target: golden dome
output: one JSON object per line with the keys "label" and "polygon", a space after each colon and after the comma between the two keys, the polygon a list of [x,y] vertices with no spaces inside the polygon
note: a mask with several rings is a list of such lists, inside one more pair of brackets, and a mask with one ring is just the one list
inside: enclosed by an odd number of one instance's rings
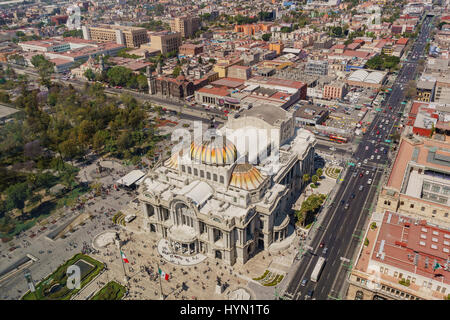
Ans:
{"label": "golden dome", "polygon": [[190,153],[192,160],[211,165],[219,165],[221,166],[234,163],[237,158],[237,151],[235,145],[224,137],[219,137],[213,138],[209,141],[204,141],[200,144],[195,141],[191,143]]}
{"label": "golden dome", "polygon": [[231,178],[230,185],[235,187],[247,190],[252,190],[258,188],[264,180],[263,176],[258,169],[254,167],[250,164],[247,163],[243,164],[237,164],[232,174]]}

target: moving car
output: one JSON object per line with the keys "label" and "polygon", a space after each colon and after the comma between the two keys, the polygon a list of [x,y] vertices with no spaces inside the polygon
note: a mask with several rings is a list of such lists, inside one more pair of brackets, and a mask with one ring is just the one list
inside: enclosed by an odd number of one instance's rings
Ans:
{"label": "moving car", "polygon": [[362,186],[364,185],[360,185],[359,190],[360,191],[362,191],[364,187]]}
{"label": "moving car", "polygon": [[367,184],[371,184],[372,183],[372,179],[369,179],[367,182]]}
{"label": "moving car", "polygon": [[303,279],[301,283],[301,286],[306,286],[307,282],[308,284],[308,279]]}

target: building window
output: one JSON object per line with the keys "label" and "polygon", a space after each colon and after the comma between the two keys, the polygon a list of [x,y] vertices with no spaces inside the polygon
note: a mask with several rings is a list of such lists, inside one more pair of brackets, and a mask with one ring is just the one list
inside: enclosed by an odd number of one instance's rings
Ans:
{"label": "building window", "polygon": [[355,300],[363,300],[363,296],[364,296],[363,292],[360,290],[358,290],[355,295]]}
{"label": "building window", "polygon": [[198,176],[198,171],[195,167],[194,169],[194,175],[197,176]]}
{"label": "building window", "polygon": [[224,183],[224,177],[222,176],[220,176],[220,183]]}
{"label": "building window", "polygon": [[182,172],[185,172],[185,165],[182,165]]}
{"label": "building window", "polygon": [[421,207],[421,211],[425,211],[425,207]]}
{"label": "building window", "polygon": [[211,180],[211,176],[210,172],[207,172],[206,175],[208,180]]}
{"label": "building window", "polygon": [[217,174],[213,174],[213,181],[217,182],[218,181]]}
{"label": "building window", "polygon": [[188,174],[192,174],[192,170],[191,167],[188,167],[187,170],[188,170]]}
{"label": "building window", "polygon": [[204,170],[200,170],[200,177],[203,178],[204,178]]}
{"label": "building window", "polygon": [[410,208],[414,208],[414,204],[410,204]]}

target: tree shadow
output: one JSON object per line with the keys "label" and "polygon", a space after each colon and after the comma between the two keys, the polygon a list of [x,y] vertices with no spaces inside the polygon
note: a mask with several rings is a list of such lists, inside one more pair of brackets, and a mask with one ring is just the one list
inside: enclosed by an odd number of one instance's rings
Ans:
{"label": "tree shadow", "polygon": [[43,202],[38,206],[34,208],[29,212],[24,215],[26,219],[30,219],[38,217],[42,215],[48,214],[53,210],[54,210],[57,206],[55,201],[51,200],[52,201],[47,201]]}

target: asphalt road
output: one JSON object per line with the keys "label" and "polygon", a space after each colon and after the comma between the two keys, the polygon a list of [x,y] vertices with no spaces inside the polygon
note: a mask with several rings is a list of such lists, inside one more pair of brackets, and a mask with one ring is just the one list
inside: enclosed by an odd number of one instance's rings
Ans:
{"label": "asphalt road", "polygon": [[[377,186],[381,181],[385,165],[390,166],[389,152],[383,150],[389,150],[389,144],[384,141],[396,130],[399,123],[399,112],[403,112],[404,87],[407,82],[415,78],[417,62],[421,57],[429,36],[431,17],[426,17],[422,25],[422,29],[407,58],[408,62],[403,65],[389,95],[383,103],[381,107],[384,111],[378,113],[360,143],[353,156],[353,163],[361,163],[361,166],[349,167],[344,176],[344,180],[338,189],[333,202],[328,209],[323,212],[324,216],[311,241],[309,250],[302,256],[301,261],[286,290],[285,297],[297,300],[305,299],[308,292],[313,291],[312,297],[319,300],[334,299],[343,299],[344,291],[350,262],[362,239],[364,225],[367,220],[370,206],[376,195]],[[320,255],[326,256],[326,263],[316,284],[310,280],[311,274]],[[301,285],[303,278],[308,280],[305,286]],[[326,255],[322,250],[327,247]],[[319,247],[324,242],[324,248]],[[359,191],[361,185],[364,189]],[[341,257],[348,260],[342,261]],[[367,164],[363,163],[367,158]],[[369,179],[373,180],[370,184]],[[348,209],[345,208],[348,203]]]}

